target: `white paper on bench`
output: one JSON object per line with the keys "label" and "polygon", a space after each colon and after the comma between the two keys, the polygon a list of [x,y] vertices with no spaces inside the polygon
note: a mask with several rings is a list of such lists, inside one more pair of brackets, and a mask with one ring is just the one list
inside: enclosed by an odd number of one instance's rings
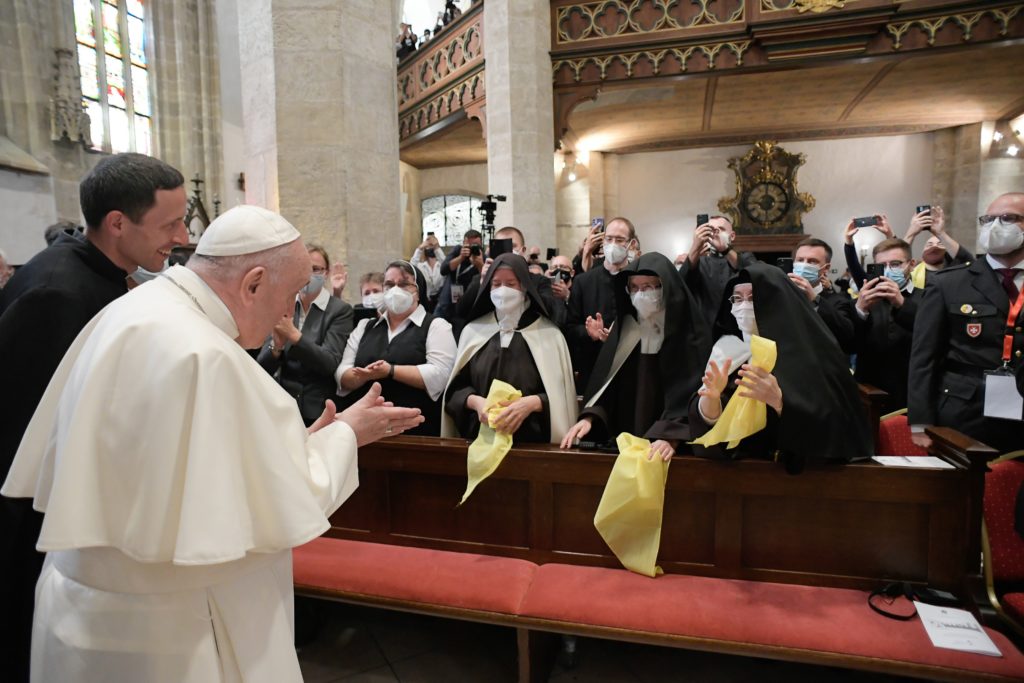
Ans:
{"label": "white paper on bench", "polygon": [[955,469],[953,465],[940,458],[933,456],[873,456],[872,460],[886,466],[908,467],[932,469]]}
{"label": "white paper on bench", "polygon": [[1001,653],[972,614],[965,610],[930,605],[920,602],[915,602],[916,608],[926,631],[934,646],[979,654],[1001,657]]}

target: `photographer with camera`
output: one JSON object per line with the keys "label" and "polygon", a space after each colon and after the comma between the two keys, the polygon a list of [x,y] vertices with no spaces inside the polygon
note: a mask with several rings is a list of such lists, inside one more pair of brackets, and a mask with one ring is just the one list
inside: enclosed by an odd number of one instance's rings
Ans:
{"label": "photographer with camera", "polygon": [[428,312],[433,312],[437,305],[439,295],[445,281],[444,277],[441,272],[441,259],[437,258],[442,254],[440,245],[433,232],[427,234],[426,238],[416,249],[410,261],[424,276],[427,287],[427,300],[422,303]]}
{"label": "photographer with camera", "polygon": [[440,266],[440,274],[446,279],[440,292],[435,314],[451,322],[455,314],[455,306],[463,295],[466,289],[475,276],[479,276],[483,268],[483,237],[479,231],[470,229],[464,235],[462,245],[453,249]]}
{"label": "photographer with camera", "polygon": [[925,288],[929,275],[950,265],[969,264],[974,258],[972,254],[944,230],[944,212],[941,206],[918,206],[904,239],[908,244],[913,245],[914,239],[923,232],[930,233],[923,250],[922,259],[911,273],[911,280],[917,288]]}
{"label": "photographer with camera", "polygon": [[698,301],[700,309],[708,323],[712,325],[718,314],[718,310],[724,295],[726,283],[743,268],[758,260],[749,252],[739,253],[732,246],[736,236],[732,222],[728,217],[720,215],[709,216],[698,215],[698,223],[690,249],[685,259],[677,257],[676,262],[681,262],[679,273]]}

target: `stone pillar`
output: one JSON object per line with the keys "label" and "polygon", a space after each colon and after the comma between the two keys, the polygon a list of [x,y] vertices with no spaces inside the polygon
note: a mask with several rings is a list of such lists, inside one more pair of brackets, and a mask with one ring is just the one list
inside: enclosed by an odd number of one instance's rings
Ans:
{"label": "stone pillar", "polygon": [[484,12],[484,53],[486,65],[486,104],[489,192],[508,196],[508,201],[497,206],[496,226],[515,225],[525,233],[528,244],[555,245],[555,193],[552,175],[553,133],[553,101],[550,51],[550,3],[546,0],[487,0]]}
{"label": "stone pillar", "polygon": [[615,154],[603,155],[604,176],[604,187],[603,202],[604,216],[608,219],[619,215],[619,156]]}
{"label": "stone pillar", "polygon": [[[322,243],[335,261],[348,263],[351,284],[364,272],[382,269],[388,260],[404,255],[400,205],[395,58],[393,48],[396,23],[393,4],[362,0],[347,0],[343,3],[319,3],[306,0],[250,0],[239,14],[243,112],[246,148],[246,201],[279,211],[302,231],[305,241]],[[345,292],[347,299],[354,300],[354,283]]]}

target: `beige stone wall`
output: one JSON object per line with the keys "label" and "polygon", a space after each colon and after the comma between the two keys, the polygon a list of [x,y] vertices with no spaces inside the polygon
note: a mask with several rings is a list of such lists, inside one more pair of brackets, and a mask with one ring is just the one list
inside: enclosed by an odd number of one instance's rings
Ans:
{"label": "beige stone wall", "polygon": [[[246,146],[247,201],[278,210],[298,227],[307,239],[325,245],[335,261],[347,263],[352,274],[376,269],[403,251],[403,208],[400,203],[393,5],[364,0],[347,0],[343,3],[312,3],[307,0],[252,0],[239,13],[243,112]],[[349,287],[345,297],[351,299],[354,288]]]}
{"label": "beige stone wall", "polygon": [[462,165],[424,169],[420,171],[422,198],[443,194],[457,194],[486,195],[488,191],[488,177],[487,164],[468,164]]}

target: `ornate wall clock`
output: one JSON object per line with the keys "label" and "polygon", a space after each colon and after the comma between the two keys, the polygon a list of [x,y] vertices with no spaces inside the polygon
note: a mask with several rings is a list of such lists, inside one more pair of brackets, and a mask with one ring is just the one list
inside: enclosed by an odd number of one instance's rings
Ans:
{"label": "ornate wall clock", "polygon": [[796,178],[797,170],[805,161],[804,155],[789,153],[772,141],[758,141],[746,155],[730,159],[729,166],[736,175],[736,193],[734,197],[719,199],[718,209],[731,217],[738,232],[752,234],[787,234],[802,233],[802,216],[814,208],[815,200],[810,194],[798,192]]}

